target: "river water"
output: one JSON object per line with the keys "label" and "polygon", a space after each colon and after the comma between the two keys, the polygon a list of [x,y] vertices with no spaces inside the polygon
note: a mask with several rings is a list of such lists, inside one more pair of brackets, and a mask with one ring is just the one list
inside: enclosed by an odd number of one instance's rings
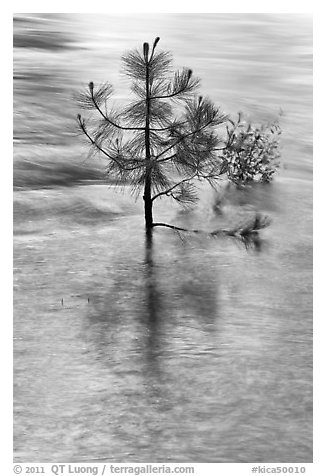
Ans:
{"label": "river water", "polygon": [[[129,462],[312,462],[312,21],[309,16],[265,14],[167,14],[129,15],[28,14],[17,16],[14,25],[14,185],[14,449],[16,462],[100,461]],[[116,104],[127,99],[127,83],[120,74],[120,54],[160,35],[162,48],[173,51],[176,67],[189,66],[202,80],[202,91],[233,116],[240,110],[257,123],[279,118],[282,129],[282,165],[273,183],[227,194],[219,215],[214,212],[214,194],[205,189],[197,208],[186,213],[162,200],[154,211],[156,219],[210,230],[249,216],[257,210],[271,217],[271,226],[261,232],[261,246],[247,249],[232,239],[210,239],[206,235],[180,236],[167,229],[155,230],[152,250],[145,249],[142,203],[129,196],[128,188],[117,190],[101,180],[105,162],[87,159],[87,151],[75,133],[74,117],[78,109],[73,97],[89,81],[109,81],[117,86]]]}

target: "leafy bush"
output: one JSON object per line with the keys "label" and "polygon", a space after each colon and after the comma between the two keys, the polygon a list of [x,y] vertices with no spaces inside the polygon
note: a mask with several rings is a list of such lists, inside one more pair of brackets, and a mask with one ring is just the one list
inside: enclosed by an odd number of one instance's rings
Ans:
{"label": "leafy bush", "polygon": [[240,113],[239,113],[237,122],[230,120],[231,127],[227,126],[227,142],[222,154],[222,158],[225,172],[229,180],[238,185],[243,185],[253,181],[259,181],[267,183],[271,181],[275,172],[279,166],[279,159],[280,155],[279,148],[279,138],[281,131],[277,122],[267,125],[256,127],[245,121]]}

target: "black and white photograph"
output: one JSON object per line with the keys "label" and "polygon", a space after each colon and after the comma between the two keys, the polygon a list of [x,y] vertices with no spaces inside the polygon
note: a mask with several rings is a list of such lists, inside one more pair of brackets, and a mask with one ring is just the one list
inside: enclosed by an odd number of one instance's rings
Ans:
{"label": "black and white photograph", "polygon": [[251,463],[256,473],[268,466],[287,465],[289,473],[304,473],[313,459],[313,15],[306,13],[139,13],[13,13],[13,461],[20,469],[24,463],[84,464],[73,471],[87,474],[90,464],[151,464],[189,474],[196,463]]}

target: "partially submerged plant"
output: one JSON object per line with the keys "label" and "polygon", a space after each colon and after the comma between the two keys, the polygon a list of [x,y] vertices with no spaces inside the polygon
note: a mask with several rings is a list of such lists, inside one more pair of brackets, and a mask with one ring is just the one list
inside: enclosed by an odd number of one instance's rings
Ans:
{"label": "partially submerged plant", "polygon": [[[106,173],[118,184],[130,184],[136,194],[143,193],[146,234],[150,234],[154,226],[164,226],[177,230],[188,231],[182,228],[163,223],[155,223],[153,219],[153,205],[156,200],[169,196],[183,206],[190,206],[198,199],[197,188],[198,182],[204,181],[213,186],[223,177],[235,182],[245,182],[259,174],[265,182],[272,176],[272,170],[268,166],[268,156],[274,153],[274,143],[268,141],[267,135],[260,128],[260,135],[250,127],[243,131],[240,121],[236,124],[207,98],[194,94],[199,86],[199,80],[193,77],[192,70],[186,68],[172,73],[172,58],[170,52],[156,50],[160,38],[156,38],[151,48],[144,42],[142,51],[134,50],[122,56],[123,72],[131,79],[131,90],[134,97],[127,106],[119,111],[112,110],[109,103],[114,89],[108,82],[97,87],[90,81],[87,91],[80,96],[79,100],[82,108],[98,112],[99,118],[95,121],[91,118],[87,120],[78,115],[79,128],[91,144],[91,153],[104,155],[107,160]],[[234,127],[227,130],[227,136],[225,140],[225,129],[230,122]],[[229,230],[229,235],[233,236],[242,230]]]}
{"label": "partially submerged plant", "polygon": [[281,132],[279,125],[275,122],[269,125],[264,125],[255,127],[245,121],[239,112],[237,121],[228,120],[232,127],[227,126],[227,137],[226,146],[222,154],[226,174],[229,180],[238,185],[246,184],[255,180],[267,183],[271,181],[279,165],[280,152],[279,151],[279,136]]}

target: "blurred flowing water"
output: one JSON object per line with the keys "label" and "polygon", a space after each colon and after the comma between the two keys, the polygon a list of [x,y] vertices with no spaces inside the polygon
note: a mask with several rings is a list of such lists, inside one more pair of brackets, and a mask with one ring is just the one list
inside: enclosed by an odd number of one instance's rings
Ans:
{"label": "blurred flowing water", "polygon": [[[17,14],[14,23],[14,187],[14,433],[15,461],[44,462],[70,461],[161,462],[312,462],[312,22],[309,16],[265,14],[162,14],[135,15]],[[73,96],[91,80],[112,82],[116,87],[116,104],[127,100],[127,81],[120,75],[120,54],[160,35],[162,48],[173,51],[176,67],[189,66],[202,80],[202,91],[233,116],[241,109],[255,122],[268,122],[279,116],[283,132],[281,169],[272,185],[254,187],[227,195],[220,216],[214,212],[214,195],[205,189],[197,209],[187,214],[162,201],[155,210],[155,219],[210,229],[247,217],[257,209],[271,217],[272,225],[262,232],[262,247],[248,250],[234,240],[211,240],[204,235],[181,237],[168,230],[156,230],[152,251],[145,249],[142,203],[112,188],[102,179],[105,161],[91,162],[74,131],[77,108]]]}

